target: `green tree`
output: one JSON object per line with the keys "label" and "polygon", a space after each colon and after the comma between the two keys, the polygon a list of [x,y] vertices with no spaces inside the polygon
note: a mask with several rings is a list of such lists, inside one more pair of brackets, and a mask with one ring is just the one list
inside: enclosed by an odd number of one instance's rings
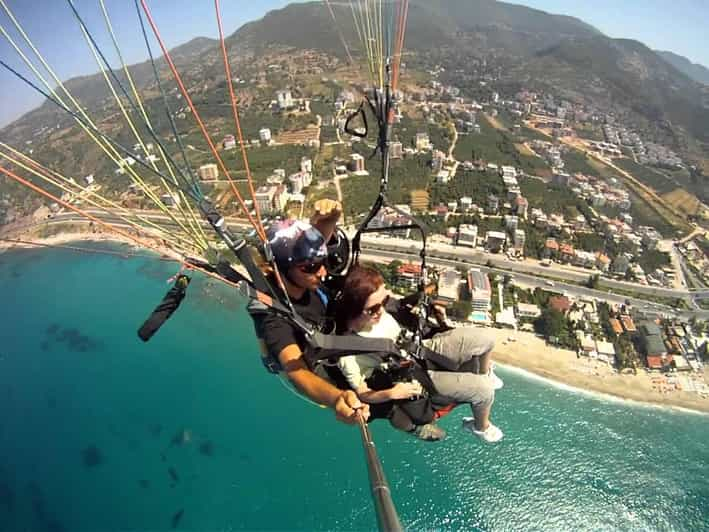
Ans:
{"label": "green tree", "polygon": [[594,275],[590,275],[588,280],[586,284],[587,284],[588,288],[593,289],[598,289],[600,282],[600,275],[598,274],[592,274]]}
{"label": "green tree", "polygon": [[548,338],[553,336],[558,338],[567,335],[566,319],[562,313],[554,309],[545,308],[539,318],[535,319],[534,326],[536,332]]}

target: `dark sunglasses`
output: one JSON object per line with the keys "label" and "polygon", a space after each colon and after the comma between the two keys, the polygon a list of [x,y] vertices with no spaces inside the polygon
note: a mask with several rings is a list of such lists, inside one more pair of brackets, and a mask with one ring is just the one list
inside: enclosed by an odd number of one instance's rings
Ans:
{"label": "dark sunglasses", "polygon": [[378,314],[388,303],[391,296],[387,295],[382,302],[375,304],[368,308],[365,308],[363,312],[371,316]]}
{"label": "dark sunglasses", "polygon": [[324,260],[316,261],[300,264],[296,267],[302,272],[306,274],[314,274],[318,272],[322,268],[324,264]]}

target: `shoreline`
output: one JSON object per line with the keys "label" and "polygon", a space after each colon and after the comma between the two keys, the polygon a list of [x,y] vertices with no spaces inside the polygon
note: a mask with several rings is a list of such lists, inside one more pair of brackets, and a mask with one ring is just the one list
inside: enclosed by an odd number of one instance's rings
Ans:
{"label": "shoreline", "polygon": [[[637,375],[620,375],[606,364],[586,358],[578,358],[574,352],[553,347],[532,333],[485,327],[484,332],[495,338],[494,361],[503,367],[527,377],[543,381],[547,384],[576,393],[582,393],[606,400],[617,401],[638,406],[662,408],[696,414],[709,415],[709,398],[703,398],[695,393],[680,390],[666,391],[670,386],[657,384],[665,377],[660,374],[650,374],[641,369]],[[30,234],[19,235],[15,237],[32,243],[14,243],[0,240],[0,253],[14,249],[32,248],[33,244],[44,246],[66,246],[80,242],[116,242],[129,245],[132,251],[143,250],[156,254],[155,259],[174,258],[174,252],[154,242],[154,249],[145,249],[126,237],[106,232],[67,232],[45,237],[37,237]],[[709,376],[709,368],[705,368],[703,383]]]}
{"label": "shoreline", "polygon": [[[703,398],[697,393],[675,389],[664,380],[669,376],[658,373],[650,373],[641,368],[636,375],[626,375],[617,373],[613,368],[602,362],[584,357],[578,358],[575,352],[550,346],[534,334],[517,331],[488,328],[484,331],[494,337],[496,342],[493,352],[493,360],[503,366],[532,378],[542,380],[554,386],[610,400],[625,402],[640,406],[664,408],[704,415],[709,415],[709,398]],[[688,378],[700,380],[706,383],[709,371],[706,367],[703,374],[688,373],[671,375],[668,379]]]}

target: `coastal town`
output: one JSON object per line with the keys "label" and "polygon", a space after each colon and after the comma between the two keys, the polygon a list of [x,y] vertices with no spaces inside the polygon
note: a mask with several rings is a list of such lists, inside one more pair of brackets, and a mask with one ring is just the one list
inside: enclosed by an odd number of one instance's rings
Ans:
{"label": "coastal town", "polygon": [[[416,289],[421,277],[417,234],[396,228],[414,215],[429,227],[428,252],[438,284],[438,301],[447,307],[451,319],[501,331],[500,341],[513,351],[522,345],[520,334],[543,340],[545,348],[565,350],[578,357],[569,364],[585,375],[609,370],[623,376],[645,372],[657,380],[652,389],[684,391],[709,399],[704,367],[707,351],[709,307],[709,238],[706,227],[709,210],[697,197],[679,194],[676,179],[698,171],[678,154],[622,122],[614,110],[525,88],[505,95],[496,77],[480,67],[477,77],[464,79],[477,87],[476,98],[454,84],[461,74],[437,64],[426,69],[415,62],[402,66],[406,83],[397,97],[393,137],[388,147],[392,165],[390,198],[397,209],[382,209],[368,227],[383,230],[378,236],[363,238],[364,257],[377,263],[399,291]],[[373,142],[354,133],[348,119],[356,118],[364,87],[353,71],[328,55],[308,50],[284,59],[265,58],[255,63],[251,75],[234,80],[237,87],[249,89],[245,103],[246,138],[241,146],[237,133],[219,123],[219,149],[242,191],[246,185],[242,148],[248,155],[256,193],[245,204],[267,218],[304,217],[316,199],[335,198],[343,203],[347,233],[353,235],[375,197],[381,170],[371,158]],[[70,178],[60,200],[76,207],[89,207],[93,195],[109,196],[120,206],[153,218],[152,198],[158,198],[163,208],[185,216],[185,198],[177,192],[137,181],[122,185],[141,164],[159,164],[164,155],[155,143],[135,144],[131,155],[81,178]],[[61,224],[71,212],[57,202],[21,204],[7,194],[0,198],[3,238],[16,237],[31,226]],[[231,179],[189,135],[186,144],[189,160],[206,192],[234,221],[244,221],[230,188]],[[41,156],[41,141],[52,129],[39,128],[24,142],[26,156]],[[187,124],[191,110],[183,104],[175,107],[174,120]],[[21,154],[2,151],[7,163],[22,163]],[[206,82],[204,95],[224,81]],[[179,104],[181,99],[175,88],[170,96]]]}

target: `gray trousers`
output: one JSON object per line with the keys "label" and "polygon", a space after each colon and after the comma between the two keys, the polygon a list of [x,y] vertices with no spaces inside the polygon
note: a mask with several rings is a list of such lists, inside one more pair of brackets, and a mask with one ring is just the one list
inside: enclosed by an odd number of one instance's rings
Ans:
{"label": "gray trousers", "polygon": [[480,412],[490,407],[494,400],[494,391],[491,380],[488,376],[480,373],[480,362],[479,357],[492,351],[494,344],[494,339],[482,329],[473,327],[460,327],[437,335],[424,341],[424,345],[433,352],[427,357],[438,365],[444,367],[447,371],[428,371],[438,394],[432,398],[437,403],[469,403],[476,418]]}

